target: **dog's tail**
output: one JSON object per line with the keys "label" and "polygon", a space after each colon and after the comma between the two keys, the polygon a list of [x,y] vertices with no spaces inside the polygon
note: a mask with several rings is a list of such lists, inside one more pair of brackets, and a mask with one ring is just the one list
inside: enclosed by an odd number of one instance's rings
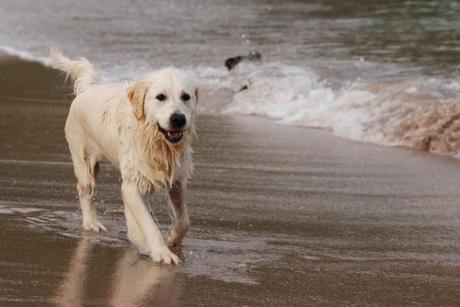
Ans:
{"label": "dog's tail", "polygon": [[94,68],[89,61],[83,58],[76,60],[72,60],[63,55],[63,54],[59,49],[55,48],[50,48],[50,55],[52,59],[52,67],[59,70],[64,71],[67,75],[67,77],[70,76],[74,82],[74,91],[75,95],[79,95],[86,89],[93,84],[97,83],[99,81],[99,77]]}

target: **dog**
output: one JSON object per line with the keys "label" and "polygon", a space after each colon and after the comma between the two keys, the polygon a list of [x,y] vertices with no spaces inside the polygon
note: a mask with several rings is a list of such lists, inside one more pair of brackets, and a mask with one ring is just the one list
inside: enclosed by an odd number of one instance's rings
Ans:
{"label": "dog", "polygon": [[[183,71],[175,68],[164,68],[140,78],[129,84],[118,83],[102,84],[93,66],[85,59],[72,60],[63,55],[58,49],[51,48],[50,52],[53,67],[64,72],[73,79],[75,96],[70,108],[65,125],[65,134],[72,158],[84,228],[98,232],[107,230],[98,218],[96,210],[91,200],[95,187],[99,163],[104,157],[120,170],[122,181],[121,187],[128,232],[128,239],[139,249],[140,253],[149,255],[154,262],[169,264],[179,264],[180,260],[169,248],[178,247],[189,228],[189,217],[184,197],[187,182],[193,171],[191,140],[194,134],[198,95],[193,79]],[[145,196],[165,187],[169,195],[169,205],[173,214],[173,224],[166,244],[144,201]]]}
{"label": "dog", "polygon": [[233,70],[236,66],[242,62],[260,62],[262,58],[262,55],[257,51],[252,51],[247,55],[240,55],[226,59],[225,63],[224,63],[227,68],[229,71]]}
{"label": "dog", "polygon": [[[236,67],[242,63],[246,62],[247,63],[260,63],[262,60],[262,56],[259,52],[255,51],[251,51],[248,55],[240,55],[226,59],[225,63],[224,63],[231,75],[236,69]],[[239,90],[237,90],[237,92],[241,92],[249,89],[249,85],[251,84],[251,80],[247,79],[239,86]],[[235,77],[236,81],[242,81]]]}

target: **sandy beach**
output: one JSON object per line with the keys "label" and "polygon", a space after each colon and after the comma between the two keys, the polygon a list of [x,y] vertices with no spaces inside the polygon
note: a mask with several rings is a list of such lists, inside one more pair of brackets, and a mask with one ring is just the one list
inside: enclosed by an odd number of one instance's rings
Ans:
{"label": "sandy beach", "polygon": [[[350,142],[336,137],[326,131],[283,126],[261,118],[200,115],[198,122],[198,138],[194,143],[195,174],[189,186],[188,199],[192,227],[180,252],[183,264],[176,267],[157,265],[139,255],[127,240],[117,171],[108,164],[103,164],[96,194],[96,202],[109,234],[96,234],[82,231],[80,210],[77,202],[72,166],[64,137],[63,126],[72,97],[70,84],[64,84],[64,76],[41,65],[3,55],[0,60],[0,305],[5,306],[272,306],[394,306],[398,305],[455,306],[460,300],[460,161],[406,149],[381,147]],[[169,218],[164,206],[164,194],[152,199],[152,207],[164,232],[169,228]]]}

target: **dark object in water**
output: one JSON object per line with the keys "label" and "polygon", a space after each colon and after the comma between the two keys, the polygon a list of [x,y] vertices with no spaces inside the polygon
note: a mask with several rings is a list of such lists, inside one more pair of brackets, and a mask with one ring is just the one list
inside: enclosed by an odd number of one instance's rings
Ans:
{"label": "dark object in water", "polygon": [[231,70],[242,61],[249,61],[251,62],[260,61],[262,56],[261,55],[259,52],[255,51],[251,51],[248,55],[244,56],[238,56],[229,58],[225,61],[225,65],[229,71],[230,70]]}

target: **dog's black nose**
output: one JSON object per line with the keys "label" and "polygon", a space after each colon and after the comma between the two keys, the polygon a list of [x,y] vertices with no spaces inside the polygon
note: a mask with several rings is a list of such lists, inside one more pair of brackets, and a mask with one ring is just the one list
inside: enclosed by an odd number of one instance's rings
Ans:
{"label": "dog's black nose", "polygon": [[186,123],[186,119],[184,114],[178,113],[173,113],[170,118],[170,124],[172,129],[182,129],[185,127]]}

